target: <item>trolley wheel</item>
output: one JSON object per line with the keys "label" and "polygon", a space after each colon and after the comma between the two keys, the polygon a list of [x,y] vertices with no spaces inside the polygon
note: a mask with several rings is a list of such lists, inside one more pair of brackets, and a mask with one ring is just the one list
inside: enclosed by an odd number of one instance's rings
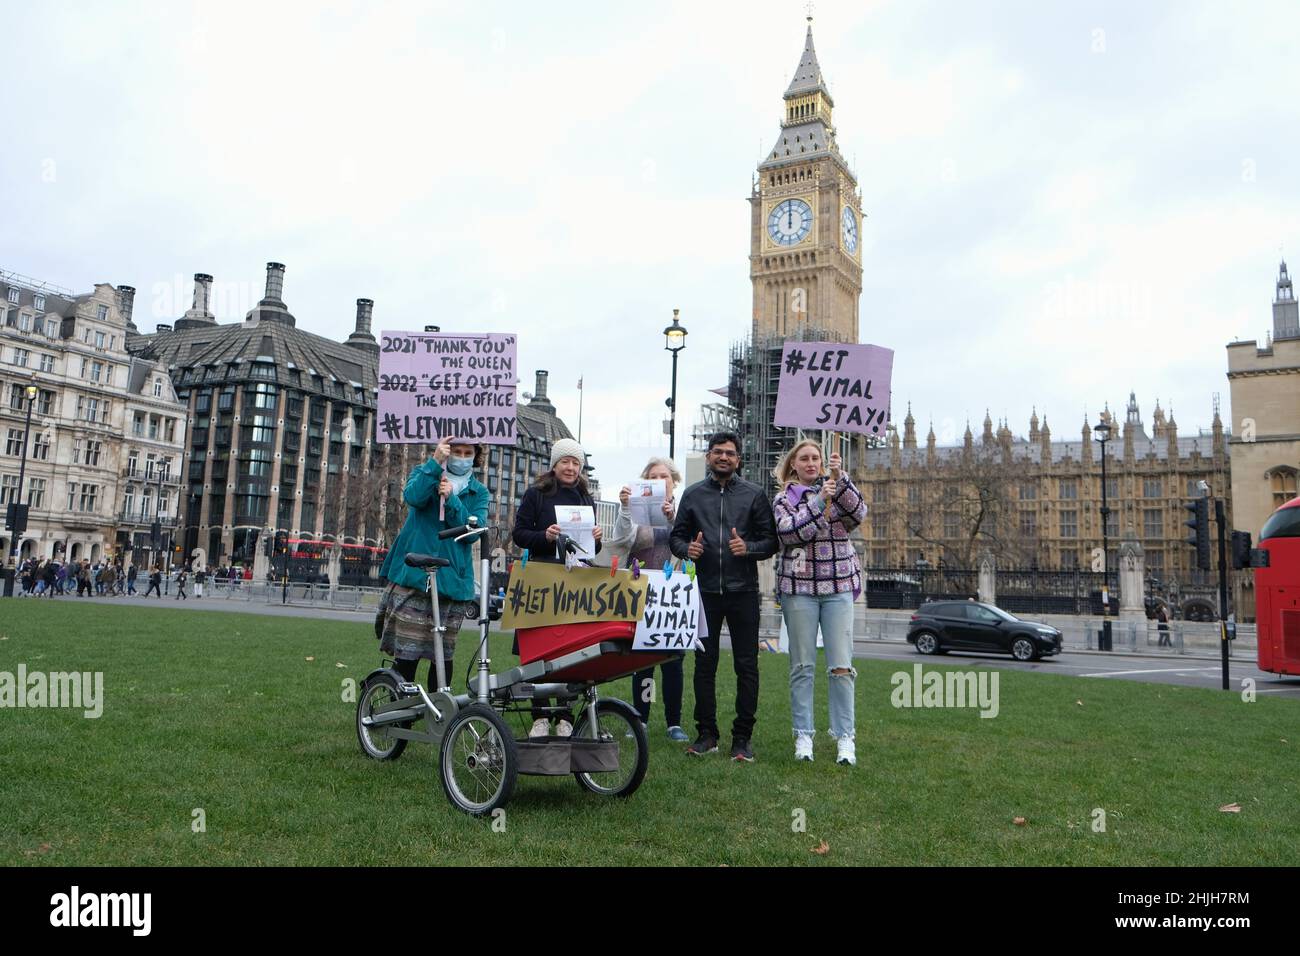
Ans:
{"label": "trolley wheel", "polygon": [[444,791],[451,804],[471,816],[483,816],[506,804],[512,795],[517,780],[518,764],[515,740],[503,718],[489,705],[474,703],[461,710],[451,719],[442,742],[439,760],[439,770]]}
{"label": "trolley wheel", "polygon": [[[575,777],[581,786],[593,793],[605,796],[628,797],[640,786],[647,772],[649,756],[648,740],[644,726],[634,708],[620,700],[603,699],[596,702],[599,740],[617,742],[620,768],[616,771],[596,773],[575,773]],[[584,704],[573,730],[573,738],[592,737],[590,723],[590,706]]]}
{"label": "trolley wheel", "polygon": [[[366,680],[357,704],[356,721],[358,739],[363,752],[375,760],[390,760],[399,757],[405,750],[408,740],[390,736],[385,727],[367,727],[362,725],[362,717],[372,716],[376,708],[399,698],[398,682],[390,673],[379,673]],[[409,722],[389,726],[410,727]]]}

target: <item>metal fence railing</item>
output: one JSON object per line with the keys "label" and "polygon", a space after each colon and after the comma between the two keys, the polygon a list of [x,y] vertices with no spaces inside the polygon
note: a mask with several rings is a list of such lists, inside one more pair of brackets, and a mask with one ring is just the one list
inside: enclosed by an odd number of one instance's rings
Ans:
{"label": "metal fence railing", "polygon": [[220,600],[267,604],[281,604],[297,606],[310,606],[338,610],[366,611],[373,612],[377,609],[383,588],[342,585],[291,583],[286,588],[283,584],[264,581],[239,580],[214,584],[210,581],[204,585],[204,597]]}

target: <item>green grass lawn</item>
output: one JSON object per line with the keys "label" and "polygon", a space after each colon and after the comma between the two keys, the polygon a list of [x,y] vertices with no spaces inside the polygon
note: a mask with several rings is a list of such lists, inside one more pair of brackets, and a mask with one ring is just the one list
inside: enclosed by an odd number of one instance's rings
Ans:
{"label": "green grass lawn", "polygon": [[[627,801],[588,795],[570,778],[520,777],[502,832],[452,809],[440,791],[432,747],[414,742],[397,762],[377,763],[362,756],[354,735],[354,705],[343,700],[344,678],[362,679],[380,660],[370,622],[345,623],[191,610],[79,605],[68,601],[5,601],[0,606],[0,671],[103,671],[105,700],[102,718],[86,720],[79,710],[0,708],[0,863],[54,865],[399,864],[831,865],[835,864],[1294,865],[1300,856],[1298,704],[1269,698],[1243,704],[1239,694],[1012,672],[1000,676],[1000,714],[983,720],[974,709],[894,709],[890,674],[909,665],[863,661],[857,683],[858,767],[834,766],[833,740],[819,735],[815,764],[793,763],[785,656],[764,653],[755,765],[733,764],[722,755],[691,759],[665,737],[660,712],[652,718],[650,771],[641,789]],[[729,728],[735,690],[728,657],[720,673],[720,725]],[[817,687],[818,727],[826,727],[826,677],[823,669]],[[456,658],[461,673],[475,650],[467,628]],[[504,638],[494,645],[494,670],[513,662]],[[1094,807],[1106,812],[1106,832],[1092,831]],[[194,809],[204,810],[207,832],[192,832]],[[629,700],[629,679],[604,689]],[[793,828],[798,810],[806,819],[806,832]],[[692,706],[688,666],[686,714]]]}

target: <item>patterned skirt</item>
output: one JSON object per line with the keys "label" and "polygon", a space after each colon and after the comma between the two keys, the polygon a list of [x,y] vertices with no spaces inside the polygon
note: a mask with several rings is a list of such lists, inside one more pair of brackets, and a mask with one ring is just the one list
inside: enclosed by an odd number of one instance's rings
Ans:
{"label": "patterned skirt", "polygon": [[[432,602],[427,592],[390,583],[382,595],[375,621],[376,635],[380,642],[381,652],[396,660],[435,660],[436,652],[433,630]],[[444,628],[443,649],[446,660],[454,655],[457,635],[468,611],[475,609],[475,603],[468,601],[452,601],[440,596],[440,609]]]}

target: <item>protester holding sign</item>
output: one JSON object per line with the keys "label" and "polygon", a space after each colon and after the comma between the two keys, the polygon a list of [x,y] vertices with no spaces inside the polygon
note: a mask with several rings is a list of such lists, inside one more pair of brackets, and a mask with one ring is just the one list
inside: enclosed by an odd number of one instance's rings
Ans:
{"label": "protester holding sign", "polygon": [[389,583],[381,598],[374,626],[384,654],[393,657],[395,669],[408,681],[414,681],[420,659],[429,660],[428,687],[436,691],[436,648],[433,629],[432,599],[428,592],[428,572],[407,566],[404,559],[408,553],[421,553],[448,559],[451,563],[435,572],[443,628],[443,651],[446,677],[450,684],[456,637],[465,618],[474,608],[475,586],[472,541],[438,540],[439,531],[466,524],[473,515],[482,527],[486,524],[489,496],[487,489],[473,476],[473,469],[481,465],[486,452],[485,446],[451,440],[438,444],[429,460],[415,467],[407,480],[402,497],[409,508],[403,528],[387,554],[380,573]]}
{"label": "protester holding sign", "polygon": [[854,671],[852,664],[854,603],[862,588],[861,568],[849,534],[866,518],[867,506],[849,477],[841,471],[840,455],[830,455],[830,477],[823,477],[821,448],[816,441],[806,440],[797,443],[783,458],[773,473],[782,489],[772,504],[781,550],[777,588],[790,646],[790,688],[796,760],[813,761],[814,717],[814,672],[819,628],[824,640],[829,676],[830,734],[837,739],[837,764],[855,765]]}
{"label": "protester holding sign", "polygon": [[[670,529],[676,515],[673,490],[681,481],[681,475],[669,459],[652,457],[640,476],[644,480],[662,480],[666,484],[662,508],[664,527],[656,527],[634,522],[632,516],[631,486],[624,486],[619,493],[620,506],[610,544],[627,550],[627,567],[634,558],[646,569],[661,569],[672,557],[669,541]],[[682,660],[678,657],[660,665],[663,685],[663,702],[669,737],[677,742],[690,739],[680,726],[684,680]],[[635,673],[633,680],[634,702],[643,722],[648,724],[653,696],[653,668]]]}
{"label": "protester holding sign", "polygon": [[[585,464],[585,453],[580,444],[572,439],[561,439],[552,445],[549,471],[543,473],[525,493],[518,508],[512,538],[516,546],[529,552],[530,560],[563,562],[564,556],[559,554],[556,542],[561,530],[556,518],[556,508],[570,505],[596,507],[582,471]],[[537,700],[532,711],[534,720],[529,737],[547,736],[550,732],[550,721],[545,709],[550,703],[546,700]],[[556,735],[570,736],[573,723],[564,716],[556,721]],[[596,525],[593,535],[596,551],[601,549],[601,529]],[[518,654],[517,642],[512,652]]]}
{"label": "protester holding sign", "polygon": [[737,681],[736,716],[732,726],[732,760],[753,762],[751,743],[759,694],[758,635],[760,613],[757,562],[771,557],[778,548],[772,511],[762,488],[738,477],[740,439],[734,433],[720,432],[710,437],[705,462],[710,474],[684,493],[669,540],[673,555],[695,561],[707,632],[703,650],[696,654],[694,675],[695,713],[698,737],[686,750],[691,756],[717,752],[719,732],[716,715],[716,682],[720,633],[724,619],[728,626]]}

